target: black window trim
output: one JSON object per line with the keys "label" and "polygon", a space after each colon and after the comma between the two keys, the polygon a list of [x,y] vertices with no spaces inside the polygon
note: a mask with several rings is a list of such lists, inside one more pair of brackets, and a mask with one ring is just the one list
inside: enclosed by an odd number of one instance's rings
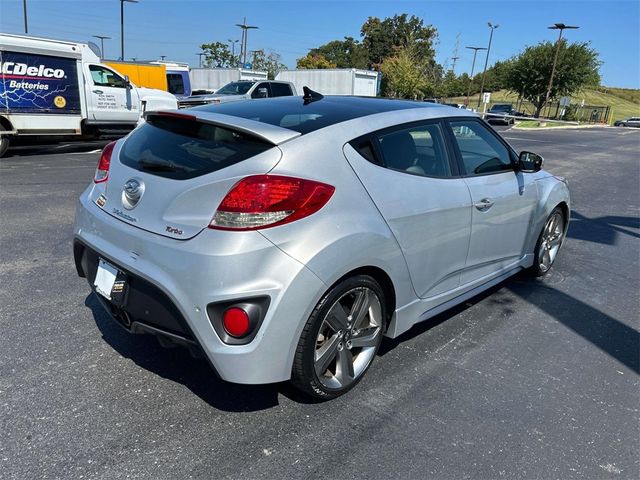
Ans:
{"label": "black window trim", "polygon": [[[512,147],[485,121],[476,117],[470,117],[463,116],[459,117],[448,117],[444,119],[446,124],[446,133],[454,151],[456,161],[461,178],[467,178],[503,174],[510,172],[514,174],[518,172],[517,165],[517,160],[518,156]],[[496,138],[507,150],[512,168],[500,171],[481,173],[482,174],[467,173],[462,156],[457,143],[451,124],[452,120],[454,122],[464,121],[475,122]]]}
{"label": "black window trim", "polygon": [[[437,118],[433,119],[426,119],[399,124],[395,125],[371,132],[356,138],[348,142],[361,156],[358,146],[362,145],[365,142],[369,142],[373,151],[375,161],[371,161],[363,156],[366,160],[375,165],[395,172],[426,178],[443,180],[456,179],[461,177],[459,168],[448,131],[449,127],[444,122],[445,118]],[[400,131],[406,130],[416,126],[438,124],[442,133],[442,137],[446,154],[450,169],[450,175],[446,176],[438,176],[424,175],[416,173],[397,170],[387,167],[382,150],[379,144],[377,137]]]}

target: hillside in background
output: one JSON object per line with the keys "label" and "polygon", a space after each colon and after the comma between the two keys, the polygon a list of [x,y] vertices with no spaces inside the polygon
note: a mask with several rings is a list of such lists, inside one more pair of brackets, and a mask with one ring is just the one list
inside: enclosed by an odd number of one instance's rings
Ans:
{"label": "hillside in background", "polygon": [[[611,123],[616,120],[627,118],[634,116],[640,116],[640,90],[636,89],[628,89],[608,87],[598,87],[598,89],[586,89],[580,93],[576,94],[572,96],[572,104],[579,104],[584,100],[585,105],[602,106],[608,105],[612,107]],[[498,103],[511,103],[516,104],[518,96],[505,90],[500,90],[491,94],[491,104]],[[478,95],[471,96],[471,105],[476,106],[478,99]],[[531,114],[533,111],[533,106],[527,106],[525,102],[525,112]],[[450,101],[464,103],[464,97],[457,97]]]}

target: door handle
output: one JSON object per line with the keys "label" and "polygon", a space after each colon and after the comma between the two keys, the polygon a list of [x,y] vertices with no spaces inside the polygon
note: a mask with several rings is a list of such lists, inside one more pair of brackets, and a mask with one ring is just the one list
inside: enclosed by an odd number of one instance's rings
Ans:
{"label": "door handle", "polygon": [[99,94],[103,94],[104,92],[101,90],[93,90],[93,93]]}
{"label": "door handle", "polygon": [[479,210],[480,211],[485,211],[489,209],[493,206],[494,202],[492,201],[488,198],[485,198],[474,204],[475,208]]}

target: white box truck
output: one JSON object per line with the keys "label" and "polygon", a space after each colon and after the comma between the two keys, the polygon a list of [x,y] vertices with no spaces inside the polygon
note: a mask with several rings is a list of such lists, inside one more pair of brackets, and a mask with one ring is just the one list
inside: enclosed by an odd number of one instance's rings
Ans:
{"label": "white box truck", "polygon": [[228,83],[241,80],[267,80],[268,76],[267,72],[244,69],[238,68],[234,69],[226,68],[191,68],[190,75],[192,95],[212,93]]}
{"label": "white box truck", "polygon": [[303,91],[302,87],[307,86],[312,90],[320,93],[324,95],[345,95],[368,96],[377,96],[379,85],[379,73],[374,71],[361,70],[357,69],[300,69],[298,70],[284,70],[279,72],[276,76],[276,80],[292,82],[299,93]]}
{"label": "white box truck", "polygon": [[134,128],[141,120],[145,110],[177,109],[176,96],[164,91],[137,87],[113,69],[101,63],[99,58],[87,44],[27,36],[0,33],[0,157],[4,154],[12,140],[25,138],[46,137],[52,140],[61,137],[94,137],[103,133],[125,133]]}

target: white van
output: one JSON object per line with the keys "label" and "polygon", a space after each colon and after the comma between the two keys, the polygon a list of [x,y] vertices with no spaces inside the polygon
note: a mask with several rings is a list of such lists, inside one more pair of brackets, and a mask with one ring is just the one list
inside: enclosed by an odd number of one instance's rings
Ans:
{"label": "white van", "polygon": [[0,34],[0,157],[5,153],[12,138],[27,136],[49,137],[98,135],[102,133],[126,132],[134,128],[141,120],[144,110],[177,109],[177,101],[174,95],[164,91],[137,87],[111,68],[101,63],[99,58],[86,44],[20,35]]}

